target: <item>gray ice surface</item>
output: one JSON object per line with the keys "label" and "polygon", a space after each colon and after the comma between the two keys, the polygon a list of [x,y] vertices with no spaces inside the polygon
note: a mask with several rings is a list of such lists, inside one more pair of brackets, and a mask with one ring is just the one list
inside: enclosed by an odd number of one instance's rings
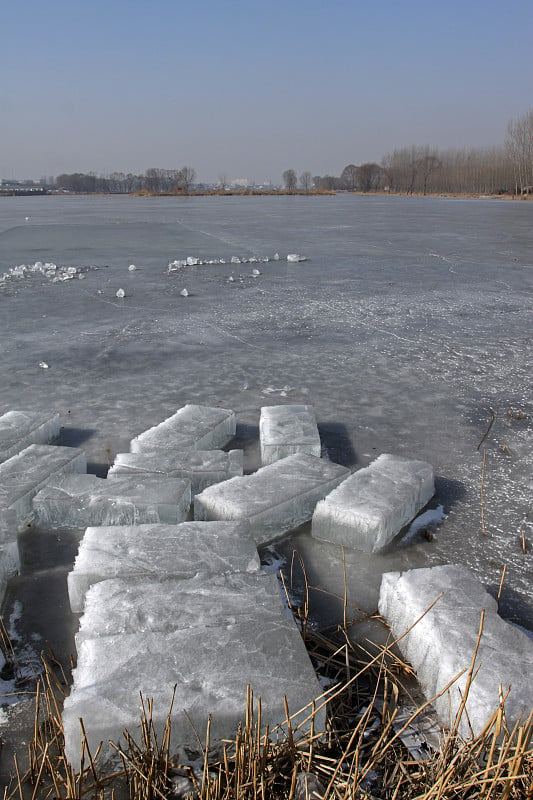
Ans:
{"label": "gray ice surface", "polygon": [[225,408],[213,407],[191,404],[187,404],[170,417],[140,434],[130,442],[130,452],[137,453],[159,449],[178,451],[185,448],[191,448],[199,450],[209,450],[223,447],[229,443],[236,433],[236,417],[234,412]]}
{"label": "gray ice surface", "polygon": [[122,475],[111,481],[87,474],[83,475],[67,475],[52,479],[32,500],[38,524],[51,527],[82,527],[100,525],[135,525],[147,523],[161,523],[176,524],[186,520],[191,502],[190,480],[183,478],[169,478],[151,475]]}
{"label": "gray ice surface", "polygon": [[181,477],[188,478],[191,482],[191,492],[194,496],[209,486],[243,473],[243,450],[231,450],[227,452],[220,450],[182,450],[175,452],[160,450],[151,452],[131,453],[117,453],[113,465],[109,470],[107,477],[114,478],[119,475],[132,475],[155,474],[170,477]]}
{"label": "gray ice surface", "polygon": [[270,464],[280,459],[298,452],[307,453],[320,458],[321,452],[321,444],[314,411],[311,405],[280,405],[276,406],[262,406],[260,415],[259,430],[262,465]]}
{"label": "gray ice surface", "polygon": [[59,437],[60,429],[60,421],[59,414],[53,414],[42,412],[32,412],[17,410],[11,410],[0,416],[0,463],[15,455],[32,444],[48,444]]}
{"label": "gray ice surface", "polygon": [[[185,745],[200,751],[193,727],[204,742],[208,717],[212,714],[211,743],[214,749],[220,747],[219,739],[235,735],[239,721],[245,718],[247,686],[251,686],[256,702],[260,697],[262,728],[268,724],[272,737],[276,737],[275,726],[283,726],[285,718],[284,695],[287,699],[295,730],[309,716],[311,702],[321,696],[322,692],[299,632],[293,622],[263,618],[221,625],[216,629],[199,627],[162,633],[145,633],[94,638],[81,641],[72,690],[64,705],[63,718],[66,754],[73,765],[79,764],[81,744],[79,717],[83,720],[91,753],[103,742],[103,758],[115,754],[107,740],[121,741],[124,728],[137,737],[141,710],[140,696],[153,699],[153,721],[159,740],[170,707],[174,685],[177,691],[173,703],[171,751],[175,752]],[[323,709],[315,715],[316,730],[324,730],[325,714]]]}
{"label": "gray ice surface", "polygon": [[356,472],[317,504],[312,520],[312,536],[367,552],[377,552],[385,548],[400,531],[428,503],[435,491],[433,469],[429,463],[382,453],[369,467]]}
{"label": "gray ice surface", "polygon": [[474,667],[479,669],[470,687],[465,713],[462,717],[459,730],[467,738],[471,730],[478,736],[499,704],[501,686],[504,695],[511,689],[505,704],[507,724],[512,728],[520,715],[528,716],[533,708],[533,687],[530,680],[533,670],[533,642],[520,628],[503,620],[498,614],[496,601],[468,569],[459,565],[445,565],[436,567],[383,574],[378,609],[390,625],[393,637],[398,638],[415,625],[398,643],[402,653],[415,669],[428,700],[440,694],[455,677],[459,678],[433,703],[444,725],[450,725],[460,707],[479,634],[482,610],[485,611],[482,633]]}
{"label": "gray ice surface", "polygon": [[51,479],[67,473],[86,473],[86,455],[80,448],[33,444],[0,465],[0,509],[11,509],[15,512],[19,529],[33,519],[32,498]]}
{"label": "gray ice surface", "polygon": [[317,502],[327,494],[349,475],[349,469],[305,453],[297,453],[260,468],[252,475],[234,478],[208,488],[194,498],[194,519],[205,520],[228,519],[240,519],[249,521],[252,534],[258,545],[277,538],[311,518]]}
{"label": "gray ice surface", "polygon": [[185,522],[178,525],[153,524],[133,526],[89,527],[85,532],[72,570],[68,576],[68,587],[71,609],[76,613],[82,611],[87,590],[94,583],[116,577],[133,580],[150,577],[156,580],[166,577],[190,578],[199,573],[212,574],[238,571],[254,572],[260,568],[260,561],[248,525],[244,522]]}

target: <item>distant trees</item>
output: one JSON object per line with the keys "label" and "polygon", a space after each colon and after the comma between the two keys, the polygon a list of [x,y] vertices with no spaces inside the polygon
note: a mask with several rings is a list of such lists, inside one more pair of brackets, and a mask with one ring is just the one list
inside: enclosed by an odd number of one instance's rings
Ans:
{"label": "distant trees", "polygon": [[508,125],[505,147],[513,169],[515,193],[528,194],[532,192],[533,176],[533,108],[515,121],[511,120]]}
{"label": "distant trees", "polygon": [[300,186],[305,192],[309,192],[313,185],[313,179],[310,171],[303,171],[300,176]]}
{"label": "distant trees", "polygon": [[349,191],[354,191],[357,189],[358,181],[358,167],[353,164],[348,164],[343,170],[340,176],[340,182],[343,188]]}
{"label": "distant trees", "polygon": [[296,173],[293,169],[289,169],[284,171],[282,176],[285,188],[288,192],[292,192],[296,189],[297,183],[297,177]]}
{"label": "distant trees", "polygon": [[192,185],[193,185],[196,179],[196,172],[194,168],[188,166],[184,166],[177,175],[177,185],[182,188],[186,195],[188,194]]}

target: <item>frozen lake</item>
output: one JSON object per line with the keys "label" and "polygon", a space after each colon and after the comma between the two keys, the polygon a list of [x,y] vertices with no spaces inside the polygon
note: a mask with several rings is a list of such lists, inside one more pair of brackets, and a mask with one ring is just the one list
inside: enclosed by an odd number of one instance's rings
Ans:
{"label": "frozen lake", "polygon": [[[187,403],[224,406],[238,413],[238,445],[245,448],[245,471],[259,466],[258,423],[261,405],[298,402],[314,406],[326,456],[353,469],[365,466],[383,451],[432,462],[438,479],[435,506],[442,505],[447,515],[430,542],[414,532],[379,556],[345,552],[348,601],[369,611],[376,609],[380,575],[390,569],[450,562],[466,564],[495,592],[507,565],[501,612],[533,630],[532,395],[533,203],[522,202],[372,197],[209,197],[204,198],[53,197],[0,199],[0,275],[23,263],[48,262],[82,271],[82,277],[58,283],[41,273],[4,279],[0,289],[1,361],[0,412],[18,408],[59,412],[63,429],[61,443],[83,447],[92,471],[104,476],[116,453],[128,450],[129,440]],[[43,532],[26,535],[25,572],[7,596],[7,613],[16,601],[28,606],[32,597],[48,597],[49,606],[26,614],[35,637],[50,638],[61,654],[72,642],[62,588],[77,540]],[[344,594],[342,552],[338,547],[312,540],[305,527],[276,548],[289,559],[294,548],[302,556],[312,586],[312,612],[321,625],[342,620],[342,603],[331,596]],[[167,273],[167,262],[192,256],[205,260],[272,256],[279,252],[279,262],[203,265]],[[287,253],[305,254],[306,262],[287,264]],[[480,489],[485,451],[483,521]],[[495,423],[478,451],[492,415]]]}

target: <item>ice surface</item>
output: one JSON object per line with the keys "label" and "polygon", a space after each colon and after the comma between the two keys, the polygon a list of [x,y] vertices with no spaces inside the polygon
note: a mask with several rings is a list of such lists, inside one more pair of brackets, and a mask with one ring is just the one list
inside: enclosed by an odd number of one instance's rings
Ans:
{"label": "ice surface", "polygon": [[188,404],[166,420],[142,433],[131,441],[130,448],[131,452],[137,452],[150,451],[156,449],[176,449],[191,448],[201,450],[206,450],[224,447],[235,435],[236,429],[236,418],[234,412],[228,409],[198,405]]}
{"label": "ice surface", "polygon": [[[248,620],[218,627],[216,632],[200,627],[161,633],[145,633],[85,639],[80,645],[72,692],[64,703],[63,720],[67,758],[74,764],[79,764],[81,740],[79,718],[83,719],[91,753],[103,741],[103,757],[114,754],[107,739],[120,742],[124,728],[137,735],[141,708],[139,692],[146,698],[153,698],[153,718],[156,734],[160,737],[169,710],[174,685],[176,690],[172,714],[172,752],[185,745],[200,750],[191,722],[201,738],[205,737],[208,716],[212,713],[211,742],[216,748],[218,739],[233,736],[245,713],[247,685],[251,685],[256,701],[260,696],[262,726],[269,725],[271,730],[285,721],[283,697],[287,698],[290,713],[296,715],[293,725],[303,722],[310,712],[301,710],[321,695],[321,690],[299,632],[292,623],[270,618],[258,622]],[[317,730],[324,729],[324,709],[314,718]]]}
{"label": "ice surface", "polygon": [[378,552],[388,545],[402,528],[418,513],[434,494],[434,479],[432,466],[428,463],[382,453],[368,468],[357,471],[316,506],[312,521],[312,536],[367,552]]}
{"label": "ice surface", "polygon": [[133,526],[87,527],[72,570],[68,577],[68,586],[71,609],[76,613],[82,611],[86,592],[93,583],[112,578],[140,578],[149,576],[155,580],[170,576],[188,578],[200,573],[212,574],[241,571],[254,572],[260,568],[260,561],[247,524],[236,522],[205,523],[201,522],[186,522],[176,525],[164,525],[158,524]]}
{"label": "ice surface", "polygon": [[56,527],[83,527],[91,525],[133,525],[145,523],[163,523],[176,524],[186,519],[191,503],[190,481],[185,478],[172,478],[150,475],[121,475],[110,481],[87,474],[83,475],[65,475],[53,479],[33,498],[33,507],[40,524]]}
{"label": "ice surface", "polygon": [[[172,578],[162,579],[144,578],[136,580],[134,584],[128,579],[112,579],[93,584],[87,592],[84,611],[80,621],[80,629],[76,637],[77,648],[83,639],[111,635],[156,632],[166,633],[180,629],[201,627],[213,629],[221,625],[229,625],[248,620],[255,620],[258,626],[266,619],[285,620],[285,607],[282,600],[279,582],[275,575],[260,571],[255,573],[233,573],[213,575],[200,574],[186,579]],[[216,629],[209,633],[216,636]]]}
{"label": "ice surface", "polygon": [[19,453],[31,444],[47,444],[59,437],[60,429],[59,415],[55,414],[31,412],[16,410],[11,410],[0,416],[0,463]]}
{"label": "ice surface", "polygon": [[[505,694],[510,686],[511,692],[505,704],[507,723],[512,727],[522,712],[527,716],[533,708],[533,687],[530,679],[533,668],[533,641],[517,627],[506,622],[498,615],[496,602],[468,569],[457,564],[408,571],[403,573],[394,572],[383,574],[378,609],[390,625],[393,636],[397,638],[416,622],[416,626],[398,643],[403,655],[413,666],[428,700],[441,692],[449,682],[464,671],[448,691],[433,702],[443,724],[448,725],[458,711],[478,637],[482,609],[485,609],[484,625],[476,661],[479,670],[470,688],[466,709],[474,734],[480,733],[499,702],[499,686]],[[464,715],[459,730],[468,737],[470,728]],[[434,601],[435,605],[424,615]]]}
{"label": "ice surface", "polygon": [[313,408],[309,405],[280,405],[278,406],[263,406],[261,410],[259,428],[262,464],[267,465],[294,453],[301,452],[320,457],[321,453],[321,444]]}
{"label": "ice surface", "polygon": [[85,473],[86,469],[86,457],[82,450],[72,447],[67,447],[33,444],[0,465],[0,509],[11,509],[15,512],[19,529],[32,519],[33,515],[32,500],[35,495],[50,479],[59,475],[72,472]]}
{"label": "ice surface", "polygon": [[244,519],[249,521],[253,537],[258,544],[274,539],[311,518],[316,503],[326,495],[350,474],[348,468],[302,453],[297,453],[263,467],[252,475],[234,478],[208,488],[196,496],[194,502],[195,519]]}
{"label": "ice surface", "polygon": [[160,450],[137,453],[119,453],[115,458],[114,463],[108,472],[108,479],[121,475],[158,474],[162,476],[186,478],[191,481],[191,491],[194,495],[211,485],[243,474],[243,450],[231,450],[227,452],[219,450],[181,450],[177,452],[171,452]]}

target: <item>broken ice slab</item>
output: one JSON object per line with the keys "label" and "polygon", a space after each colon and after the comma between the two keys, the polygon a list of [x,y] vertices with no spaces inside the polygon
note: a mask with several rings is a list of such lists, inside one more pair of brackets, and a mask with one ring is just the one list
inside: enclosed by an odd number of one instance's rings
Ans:
{"label": "broken ice slab", "polygon": [[[300,634],[293,622],[268,619],[259,624],[248,620],[241,623],[220,626],[216,631],[194,628],[163,633],[146,633],[86,639],[81,642],[71,695],[65,699],[63,715],[66,754],[72,765],[79,765],[82,739],[79,718],[83,721],[90,751],[94,753],[101,740],[103,760],[116,753],[108,744],[109,739],[122,744],[125,729],[137,738],[141,711],[141,698],[152,698],[151,720],[159,740],[175,693],[171,716],[171,754],[184,747],[201,750],[196,733],[203,741],[208,720],[211,715],[210,743],[216,750],[220,739],[235,736],[239,722],[245,718],[247,686],[251,687],[255,702],[261,697],[261,729],[268,724],[271,738],[282,737],[285,718],[284,698],[286,696],[294,730],[300,724],[309,731],[310,704],[321,696],[321,690]],[[315,731],[324,730],[325,715],[323,707],[315,715]]]}
{"label": "broken ice slab", "polygon": [[16,410],[11,410],[0,416],[0,464],[32,444],[48,444],[59,437],[60,429],[59,414],[51,415],[47,413],[31,412]]}
{"label": "broken ice slab", "polygon": [[278,580],[275,575],[260,571],[255,573],[236,573],[213,575],[200,574],[186,579],[171,578],[158,580],[151,578],[141,578],[133,584],[130,579],[121,578],[102,581],[90,587],[86,596],[84,611],[76,638],[77,648],[83,639],[111,635],[156,632],[167,633],[175,630],[200,627],[213,629],[219,626],[239,623],[245,620],[255,620],[259,626],[266,619],[284,620],[286,615]]}
{"label": "broken ice slab", "polygon": [[165,525],[159,524],[132,526],[88,527],[80,544],[73,570],[68,574],[68,588],[71,608],[74,613],[82,611],[87,590],[92,584],[111,578],[139,579],[149,577],[154,580],[166,577],[190,578],[199,573],[254,572],[260,569],[260,561],[247,524],[236,522],[205,523],[201,522],[186,522],[176,525]]}
{"label": "broken ice slab", "polygon": [[164,523],[175,524],[186,520],[191,501],[190,481],[186,479],[168,478],[150,475],[130,476],[120,476],[111,481],[89,474],[60,476],[51,480],[33,499],[33,507],[39,524],[55,527],[84,527],[92,525],[131,525],[147,523]]}
{"label": "broken ice slab", "polygon": [[32,520],[33,516],[32,500],[39,490],[44,487],[51,478],[67,473],[86,473],[86,458],[84,452],[78,448],[35,444],[29,446],[19,454],[12,457],[0,465],[0,509],[12,509],[17,517],[17,525],[19,529]]}
{"label": "broken ice slab", "polygon": [[119,453],[115,458],[114,465],[110,468],[107,478],[114,478],[118,475],[130,475],[157,474],[163,476],[188,478],[191,482],[191,492],[194,496],[207,487],[243,473],[243,450],[231,450],[227,452],[220,450],[183,450],[175,452],[159,450],[150,452],[134,453]]}
{"label": "broken ice slab", "polygon": [[385,548],[399,532],[426,504],[434,494],[434,478],[432,466],[426,462],[384,454],[376,459],[369,467],[359,470],[317,505],[312,519],[312,533],[313,537],[344,545],[365,552],[377,552]]}
{"label": "broken ice slab", "polygon": [[189,404],[180,409],[173,415],[157,425],[145,431],[131,441],[130,446],[130,452],[136,453],[161,449],[177,451],[181,449],[188,448],[199,450],[206,450],[222,448],[235,436],[236,428],[236,417],[234,412],[228,409]]}
{"label": "broken ice slab", "polygon": [[278,537],[310,519],[316,504],[351,473],[348,468],[303,453],[297,453],[263,467],[252,475],[236,477],[206,489],[195,497],[194,504],[195,519],[204,520],[227,519],[241,519],[249,521],[252,534],[257,544],[262,544]]}
{"label": "broken ice slab", "polygon": [[383,574],[380,593],[379,610],[391,627],[392,634],[396,639],[414,626],[398,643],[403,655],[415,669],[424,692],[429,700],[442,692],[450,681],[459,676],[449,689],[433,702],[442,723],[449,726],[453,722],[461,704],[479,633],[482,610],[486,611],[475,666],[477,672],[469,690],[465,713],[460,720],[459,732],[468,738],[471,726],[475,736],[480,733],[499,704],[501,686],[504,696],[510,686],[511,691],[505,703],[506,720],[511,729],[522,713],[526,718],[533,708],[533,687],[530,679],[533,666],[533,642],[522,630],[498,617],[497,603],[469,570],[459,564]]}
{"label": "broken ice slab", "polygon": [[0,605],[2,602],[9,579],[15,576],[20,570],[20,554],[18,544],[16,515],[13,509],[0,509]]}
{"label": "broken ice slab", "polygon": [[265,406],[261,408],[259,428],[261,451],[261,460],[263,465],[271,464],[280,459],[298,452],[307,453],[320,458],[321,452],[321,445],[313,407],[309,405],[280,405],[276,406]]}

